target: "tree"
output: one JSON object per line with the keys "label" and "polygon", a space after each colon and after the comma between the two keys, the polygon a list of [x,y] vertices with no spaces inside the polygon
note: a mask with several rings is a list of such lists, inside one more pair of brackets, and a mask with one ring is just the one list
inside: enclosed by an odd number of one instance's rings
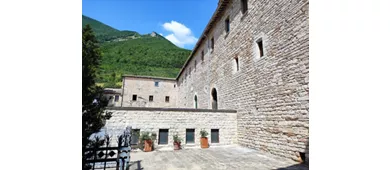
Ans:
{"label": "tree", "polygon": [[83,169],[88,169],[88,166],[85,161],[86,159],[85,151],[86,147],[91,144],[90,136],[95,133],[99,132],[101,128],[105,126],[105,121],[111,117],[111,113],[105,112],[105,107],[107,106],[108,102],[103,95],[103,89],[95,84],[95,80],[99,69],[101,58],[101,54],[99,48],[98,43],[90,26],[86,25],[82,31],[82,139],[83,165]]}

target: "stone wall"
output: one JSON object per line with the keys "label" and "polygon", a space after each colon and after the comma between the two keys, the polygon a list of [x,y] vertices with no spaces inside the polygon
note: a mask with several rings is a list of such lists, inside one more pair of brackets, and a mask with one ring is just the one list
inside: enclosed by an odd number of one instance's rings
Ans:
{"label": "stone wall", "polygon": [[[107,110],[113,113],[111,118],[106,123],[105,128],[109,134],[114,134],[114,139],[117,134],[123,133],[126,126],[132,126],[133,129],[140,129],[141,132],[147,131],[156,133],[158,138],[159,129],[169,129],[168,145],[158,145],[158,147],[173,147],[173,135],[177,134],[184,140],[181,144],[185,147],[200,147],[200,130],[205,128],[209,133],[209,139],[210,146],[236,144],[237,142],[237,116],[236,111],[230,110],[222,110],[216,111],[200,109],[200,110],[191,109],[159,108],[110,108]],[[195,129],[195,143],[187,145],[185,139],[186,133],[186,129]],[[211,129],[219,129],[219,143],[211,143],[210,140]]]}
{"label": "stone wall", "polygon": [[[177,92],[176,81],[175,79],[161,78],[141,76],[123,76],[123,96],[122,107],[176,107],[176,102]],[[149,96],[153,95],[153,100],[151,103],[149,100]],[[132,96],[137,95],[136,101],[133,101]],[[169,96],[169,102],[166,102],[166,96]],[[158,82],[158,86],[155,85],[156,82]]]}
{"label": "stone wall", "polygon": [[[237,109],[238,132],[237,141],[241,145],[269,152],[273,154],[297,160],[300,152],[308,153],[309,124],[309,19],[308,12],[309,4],[308,0],[300,0],[288,1],[282,0],[268,1],[248,0],[248,13],[242,14],[240,0],[231,0],[227,5],[225,9],[212,27],[210,32],[205,36],[205,41],[201,42],[198,50],[193,52],[194,56],[187,64],[178,78],[178,98],[177,107],[194,108],[194,95],[198,96],[198,108],[211,108],[211,92],[214,87],[217,91],[218,108],[225,109]],[[263,42],[264,56],[260,57],[257,42],[260,38]],[[225,32],[225,20],[228,16],[230,21],[230,32]],[[240,70],[236,70],[234,57],[238,57]],[[215,43],[214,50],[210,49],[210,41],[213,36]],[[202,52],[204,50],[204,62],[200,61]]]}
{"label": "stone wall", "polygon": [[[104,91],[104,95],[108,101],[108,107],[119,107],[121,106],[122,96],[122,89],[116,88],[105,88]],[[115,100],[116,99],[118,100]]]}

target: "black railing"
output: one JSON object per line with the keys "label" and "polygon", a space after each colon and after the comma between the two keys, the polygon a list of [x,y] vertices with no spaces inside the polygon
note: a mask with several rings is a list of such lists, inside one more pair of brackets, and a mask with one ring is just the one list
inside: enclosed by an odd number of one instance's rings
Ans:
{"label": "black railing", "polygon": [[[131,127],[127,127],[125,131],[121,135],[117,136],[117,146],[113,147],[110,147],[110,143],[112,142],[112,139],[107,133],[104,137],[104,139],[100,139],[99,137],[95,137],[95,139],[91,147],[85,149],[85,154],[87,158],[86,162],[91,165],[91,169],[93,170],[97,169],[116,168],[116,170],[123,170],[128,169],[130,161],[130,153],[131,149],[130,145],[131,137]],[[107,166],[107,162],[111,164],[115,166]]]}

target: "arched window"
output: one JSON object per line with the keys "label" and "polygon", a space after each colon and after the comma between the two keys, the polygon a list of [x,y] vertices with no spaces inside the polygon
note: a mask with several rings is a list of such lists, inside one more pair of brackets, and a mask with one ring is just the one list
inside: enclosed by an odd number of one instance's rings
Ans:
{"label": "arched window", "polygon": [[198,104],[197,95],[195,95],[194,98],[194,104],[196,110],[198,108]]}
{"label": "arched window", "polygon": [[217,110],[218,108],[217,94],[217,90],[214,88],[213,88],[211,93],[212,97],[212,109]]}

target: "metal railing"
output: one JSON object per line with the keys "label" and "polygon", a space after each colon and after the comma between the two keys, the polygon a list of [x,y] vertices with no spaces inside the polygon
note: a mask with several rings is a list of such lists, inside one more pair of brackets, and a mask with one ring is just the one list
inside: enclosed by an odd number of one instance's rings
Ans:
{"label": "metal railing", "polygon": [[117,146],[113,147],[110,147],[110,143],[112,142],[112,138],[106,134],[102,140],[96,135],[93,145],[85,150],[85,154],[87,158],[86,163],[90,164],[92,170],[98,169],[115,168],[118,170],[123,170],[127,169],[130,165],[130,158],[131,144],[130,146],[131,138],[131,127],[127,127],[125,131],[121,135],[117,136]]}

